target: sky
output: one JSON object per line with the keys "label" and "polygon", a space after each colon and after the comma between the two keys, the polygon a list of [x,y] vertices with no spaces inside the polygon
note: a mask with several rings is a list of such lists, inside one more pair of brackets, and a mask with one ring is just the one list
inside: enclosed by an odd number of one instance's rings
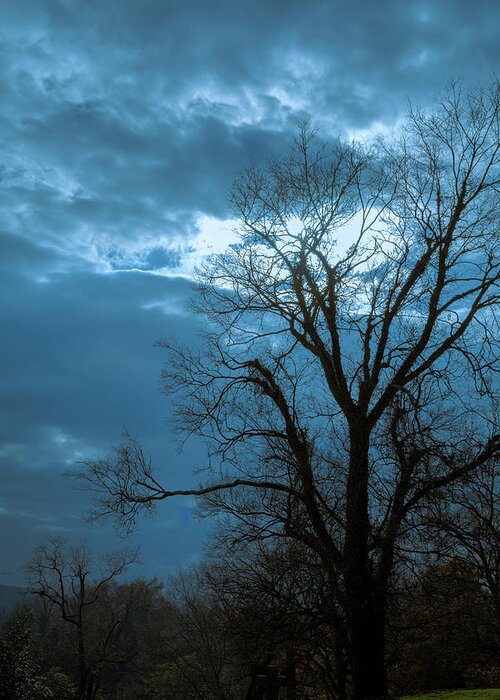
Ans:
{"label": "sky", "polygon": [[[151,454],[165,484],[176,489],[198,483],[191,470],[204,464],[207,449],[199,442],[189,441],[181,452],[171,427],[171,402],[160,390],[159,374],[167,358],[153,345],[157,339],[172,338],[188,345],[196,343],[201,322],[189,310],[193,268],[207,253],[221,250],[234,239],[232,215],[227,202],[227,189],[251,158],[259,162],[286,152],[300,120],[311,120],[323,137],[368,138],[389,132],[402,121],[409,101],[427,107],[449,78],[460,77],[468,84],[485,81],[499,69],[499,5],[493,0],[310,0],[306,3],[293,0],[18,0],[0,4],[0,537],[0,584],[22,584],[24,566],[34,547],[48,535],[60,535],[75,543],[84,535],[98,553],[128,544],[110,523],[87,525],[82,516],[91,506],[89,493],[79,491],[65,473],[86,457],[106,455],[127,427]],[[161,577],[200,558],[211,524],[197,519],[193,499],[170,500],[140,526],[128,542],[141,547],[141,561],[132,574]]]}

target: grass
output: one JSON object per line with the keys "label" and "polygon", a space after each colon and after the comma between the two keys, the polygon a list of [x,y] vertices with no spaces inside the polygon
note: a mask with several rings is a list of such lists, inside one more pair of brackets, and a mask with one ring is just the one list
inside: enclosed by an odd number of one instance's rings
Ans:
{"label": "grass", "polygon": [[465,690],[443,691],[436,692],[403,698],[400,700],[500,700],[500,688],[495,689],[473,690]]}

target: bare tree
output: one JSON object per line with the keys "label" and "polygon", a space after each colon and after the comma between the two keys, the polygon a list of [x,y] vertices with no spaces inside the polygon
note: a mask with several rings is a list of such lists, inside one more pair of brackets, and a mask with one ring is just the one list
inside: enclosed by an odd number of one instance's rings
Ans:
{"label": "bare tree", "polygon": [[486,464],[472,479],[451,485],[452,493],[445,499],[432,504],[427,523],[431,540],[443,560],[449,560],[462,569],[472,571],[476,576],[486,594],[485,598],[489,613],[483,647],[483,665],[492,664],[497,668],[497,678],[500,674],[500,497],[497,464]]}
{"label": "bare tree", "polygon": [[182,681],[184,696],[198,700],[232,700],[240,697],[239,682],[234,671],[234,655],[229,634],[226,628],[223,609],[216,597],[207,585],[201,568],[193,568],[187,571],[181,571],[169,581],[166,591],[171,609],[171,622],[170,629],[165,631],[163,642],[164,648],[172,659],[170,665]]}
{"label": "bare tree", "polygon": [[317,697],[325,692],[339,700],[346,700],[345,626],[342,613],[330,592],[327,577],[321,562],[316,555],[297,541],[281,539],[277,541],[254,542],[251,546],[244,545],[218,546],[208,565],[199,568],[198,579],[201,585],[208,589],[220,609],[225,631],[231,641],[233,655],[243,674],[248,674],[249,662],[262,667],[272,656],[273,663],[284,669],[293,665],[300,670],[295,679],[296,690],[299,697]]}
{"label": "bare tree", "polygon": [[253,166],[245,171],[232,189],[231,200],[240,221],[240,243],[210,260],[201,271],[196,304],[209,323],[203,351],[196,353],[165,343],[171,353],[165,373],[166,390],[179,392],[179,422],[184,429],[206,437],[213,448],[213,476],[196,488],[174,491],[164,488],[138,443],[127,440],[111,458],[89,462],[82,475],[101,496],[101,513],[116,515],[123,524],[131,524],[139,511],[175,494],[202,496],[207,508],[230,513],[239,538],[290,537],[310,548],[321,561],[334,598],[345,612],[354,700],[387,697],[384,633],[389,583],[401,538],[419,518],[427,503],[498,455],[500,438],[485,406],[491,395],[496,347],[494,306],[498,303],[499,264],[494,252],[498,236],[499,86],[497,82],[464,94],[459,84],[452,84],[432,113],[412,109],[399,137],[376,146],[322,145],[303,127],[289,156],[262,169]]}
{"label": "bare tree", "polygon": [[487,687],[496,687],[494,669],[485,652],[490,630],[488,621],[491,611],[488,593],[482,587],[473,569],[466,564],[443,559],[432,563],[412,576],[398,582],[398,590],[391,593],[388,630],[389,674],[393,690],[396,696],[440,688]]}
{"label": "bare tree", "polygon": [[137,558],[137,551],[127,550],[111,553],[96,563],[85,542],[77,546],[69,547],[62,538],[50,537],[46,542],[38,546],[27,568],[31,579],[30,592],[47,600],[58,610],[62,619],[74,628],[76,636],[79,677],[79,700],[94,700],[98,691],[102,671],[105,666],[124,660],[116,658],[113,643],[129,612],[126,602],[118,607],[105,604],[105,610],[96,611],[115,581]]}

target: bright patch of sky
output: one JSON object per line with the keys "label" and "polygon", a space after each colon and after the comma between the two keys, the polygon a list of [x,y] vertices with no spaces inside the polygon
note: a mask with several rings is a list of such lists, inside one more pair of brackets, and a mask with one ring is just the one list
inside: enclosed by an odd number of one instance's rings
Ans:
{"label": "bright patch of sky", "polygon": [[89,263],[98,273],[141,272],[170,277],[182,277],[193,280],[196,267],[209,255],[224,252],[228,246],[238,240],[236,229],[238,221],[230,219],[223,220],[201,214],[194,217],[193,229],[195,233],[186,241],[185,237],[177,236],[147,235],[131,241],[116,242],[97,237],[89,231],[74,243],[74,254]]}

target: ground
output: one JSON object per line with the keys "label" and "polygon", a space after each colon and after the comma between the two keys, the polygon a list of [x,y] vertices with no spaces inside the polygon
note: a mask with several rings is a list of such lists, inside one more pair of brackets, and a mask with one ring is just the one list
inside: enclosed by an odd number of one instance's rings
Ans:
{"label": "ground", "polygon": [[465,690],[443,691],[429,693],[416,696],[409,696],[406,698],[402,698],[401,700],[418,700],[500,700],[500,688],[495,689],[473,690]]}

